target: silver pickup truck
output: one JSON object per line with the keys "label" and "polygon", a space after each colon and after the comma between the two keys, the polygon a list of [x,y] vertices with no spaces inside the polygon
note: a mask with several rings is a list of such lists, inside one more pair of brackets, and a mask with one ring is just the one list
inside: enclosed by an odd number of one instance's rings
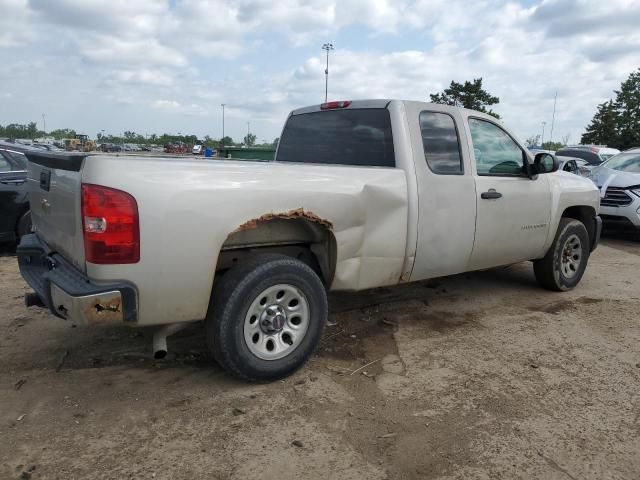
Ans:
{"label": "silver pickup truck", "polygon": [[227,370],[248,380],[270,380],[290,374],[313,354],[328,316],[327,295],[328,290],[361,290],[532,260],[537,281],[548,289],[567,290],[577,286],[600,236],[599,193],[592,181],[557,170],[557,160],[544,152],[532,158],[519,140],[495,118],[475,111],[412,101],[370,100],[333,102],[295,110],[288,116],[274,162],[218,160],[171,157],[29,153],[28,179],[34,234],[24,236],[17,253],[22,275],[35,291],[26,295],[26,305],[46,306],[55,316],[91,326],[109,324],[159,327],[153,341],[156,357],[167,353],[166,337],[189,322],[204,321],[207,341],[216,360]]}

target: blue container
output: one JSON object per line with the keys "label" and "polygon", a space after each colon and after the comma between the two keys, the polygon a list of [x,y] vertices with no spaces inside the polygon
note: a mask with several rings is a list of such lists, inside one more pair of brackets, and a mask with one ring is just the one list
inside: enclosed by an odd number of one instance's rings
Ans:
{"label": "blue container", "polygon": [[206,148],[205,151],[205,157],[212,157],[213,153],[213,150],[210,148]]}

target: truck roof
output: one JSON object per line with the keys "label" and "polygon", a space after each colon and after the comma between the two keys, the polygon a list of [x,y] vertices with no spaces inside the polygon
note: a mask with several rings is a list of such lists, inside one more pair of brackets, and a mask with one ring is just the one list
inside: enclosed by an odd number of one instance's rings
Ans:
{"label": "truck roof", "polygon": [[[336,103],[341,102],[349,102],[347,106],[337,108],[372,109],[387,108],[391,102],[399,102],[407,104],[412,103],[414,104],[433,105],[440,111],[455,110],[479,115],[487,118],[487,113],[466,109],[462,107],[452,106],[416,100],[388,99],[363,99],[361,100],[345,100],[335,101]],[[324,104],[318,104],[294,109],[290,115],[297,115],[321,111]],[[492,117],[488,117],[496,120],[501,123],[501,121]],[[334,103],[333,100],[327,103]]]}

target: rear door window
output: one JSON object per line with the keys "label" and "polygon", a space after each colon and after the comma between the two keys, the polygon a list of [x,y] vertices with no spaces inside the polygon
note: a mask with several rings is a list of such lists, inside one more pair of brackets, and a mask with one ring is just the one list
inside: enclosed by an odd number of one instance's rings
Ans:
{"label": "rear door window", "polygon": [[11,171],[22,171],[26,170],[26,159],[24,154],[5,150],[0,150],[0,171],[4,172]]}
{"label": "rear door window", "polygon": [[425,157],[429,167],[434,173],[441,174],[463,174],[462,158],[460,152],[458,135],[453,118],[449,115],[445,113],[422,111],[419,118]]}
{"label": "rear door window", "polygon": [[280,162],[293,162],[388,167],[395,167],[395,160],[390,117],[387,109],[342,109],[316,112],[296,115],[289,117],[280,140],[276,160]]}

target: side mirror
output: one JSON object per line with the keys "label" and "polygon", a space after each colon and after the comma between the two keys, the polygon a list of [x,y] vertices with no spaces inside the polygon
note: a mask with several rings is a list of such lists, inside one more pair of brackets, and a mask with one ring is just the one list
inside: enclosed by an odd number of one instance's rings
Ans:
{"label": "side mirror", "polygon": [[555,156],[545,152],[541,152],[536,154],[534,158],[534,173],[539,174],[551,173],[557,171],[559,168],[559,162]]}

